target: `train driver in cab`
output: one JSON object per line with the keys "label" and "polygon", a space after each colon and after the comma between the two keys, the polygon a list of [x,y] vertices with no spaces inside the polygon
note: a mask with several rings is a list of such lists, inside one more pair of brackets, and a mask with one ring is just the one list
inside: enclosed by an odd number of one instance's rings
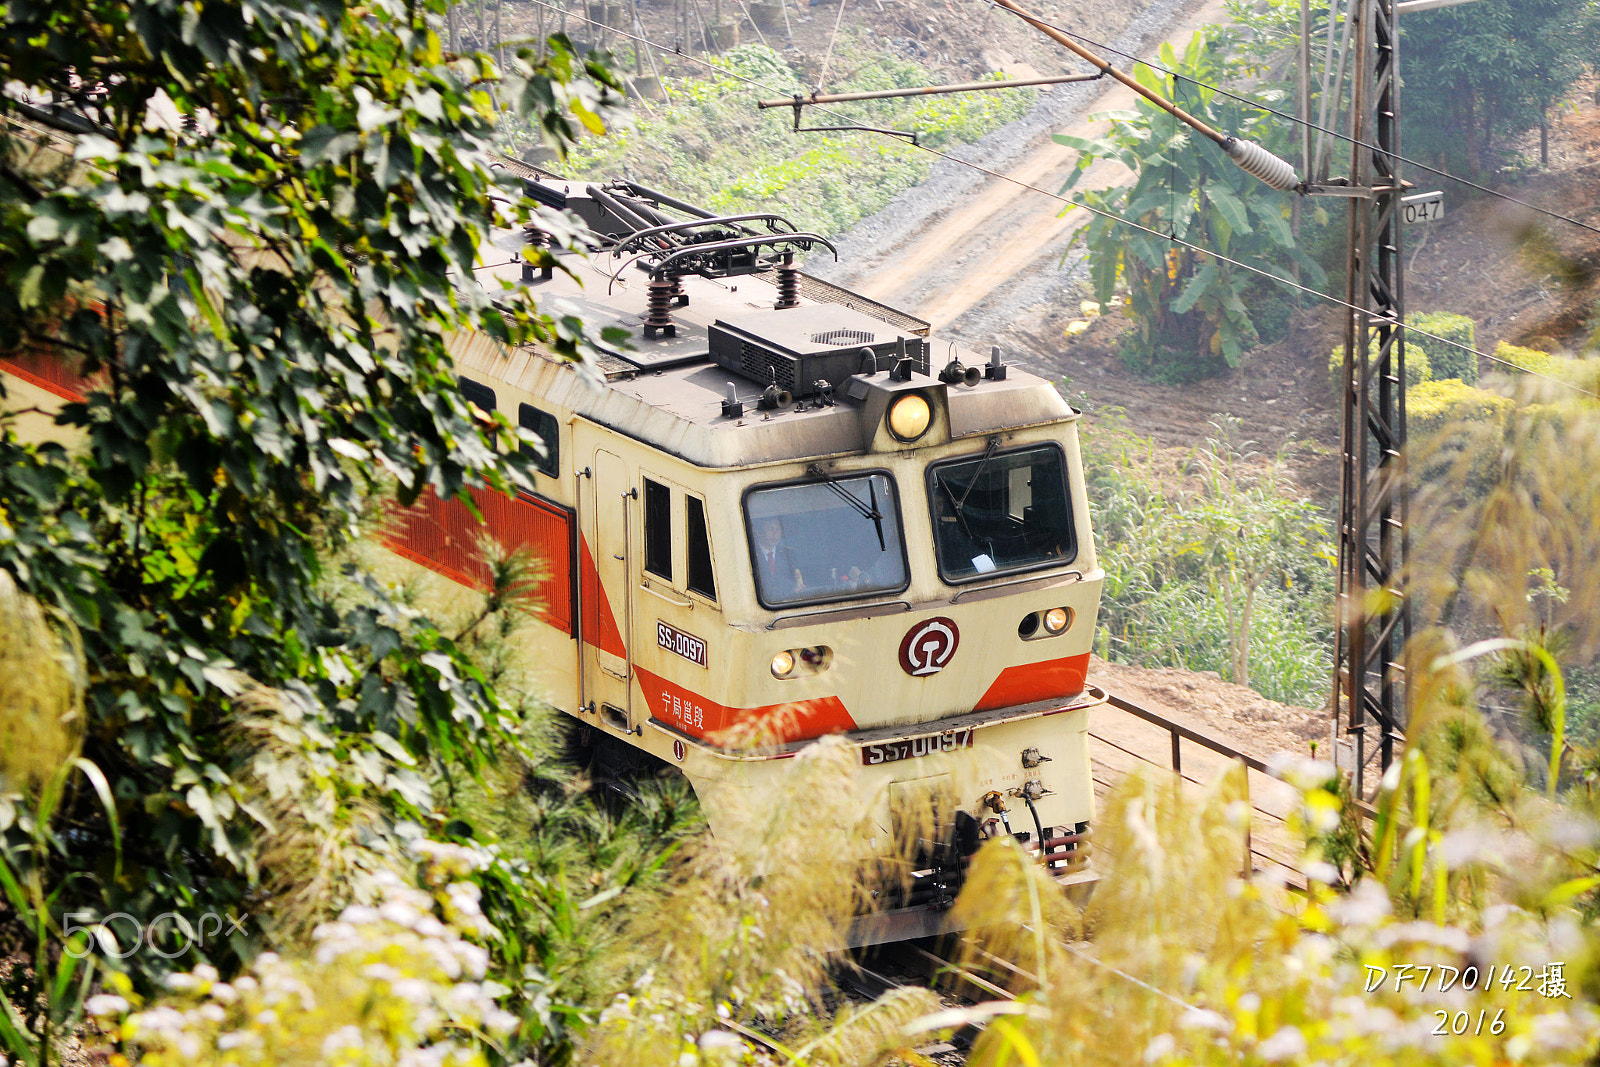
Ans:
{"label": "train driver in cab", "polygon": [[756,564],[759,570],[763,588],[771,595],[787,597],[803,592],[806,588],[802,573],[796,561],[794,550],[785,540],[782,520],[775,516],[760,518],[755,524],[757,545]]}

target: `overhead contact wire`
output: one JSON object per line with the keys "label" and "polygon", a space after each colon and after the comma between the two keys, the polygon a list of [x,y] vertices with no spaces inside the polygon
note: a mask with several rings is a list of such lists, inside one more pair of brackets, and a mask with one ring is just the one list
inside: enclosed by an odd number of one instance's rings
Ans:
{"label": "overhead contact wire", "polygon": [[[1167,234],[1104,210],[1078,202],[983,166],[922,145],[914,145],[922,150],[1056,200],[1070,207],[1077,207],[1126,226],[1185,247],[1346,309],[1370,314],[1369,310],[1189,241]],[[1544,379],[1600,401],[1600,395],[1565,381],[1413,326],[1404,325],[1406,332],[1416,334],[1530,375]]]}
{"label": "overhead contact wire", "polygon": [[1070,37],[1134,63],[1139,63],[1173,77],[1185,77],[1196,84],[1241,103],[1345,142],[1383,155],[1494,197],[1513,203],[1551,218],[1600,234],[1599,227],[1476,183],[1439,168],[1376,146],[1275,108],[1217,85],[1201,82],[1146,59],[1138,57],[1044,20],[1027,19],[994,0],[983,0],[993,8],[1006,11],[1030,23],[1037,22]]}
{"label": "overhead contact wire", "polygon": [[[1281,276],[1231,258],[1184,239],[1168,235],[1110,212],[1078,202],[1008,175],[922,144],[915,144],[914,148],[1055,200],[1069,207],[1078,207],[1109,220],[1175,243],[1348,310],[1370,313],[1366,309]],[[1565,387],[1583,395],[1600,400],[1600,395],[1565,381],[1413,326],[1404,326],[1405,330],[1501,365]],[[753,78],[621,30],[612,30],[619,35],[652,48],[665,55],[675,55],[768,92],[781,95],[782,91]],[[850,117],[825,106],[816,105],[821,111],[847,121]],[[530,1],[556,12],[561,10],[543,0]],[[601,24],[575,13],[573,17],[597,26]]]}

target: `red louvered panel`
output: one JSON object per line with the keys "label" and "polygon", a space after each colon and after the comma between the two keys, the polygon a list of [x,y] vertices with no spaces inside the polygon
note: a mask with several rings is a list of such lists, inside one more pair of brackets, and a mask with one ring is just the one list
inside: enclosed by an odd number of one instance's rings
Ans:
{"label": "red louvered panel", "polygon": [[525,548],[537,563],[540,575],[533,590],[544,621],[570,635],[573,628],[572,518],[570,511],[538,499],[522,495],[514,499],[481,490],[473,490],[473,497],[495,537],[509,549]]}
{"label": "red louvered panel", "polygon": [[95,383],[94,379],[79,374],[65,361],[53,355],[38,353],[22,353],[13,358],[0,358],[0,369],[66,400],[83,401]]}
{"label": "red louvered panel", "polygon": [[571,512],[556,505],[528,497],[512,499],[487,490],[470,490],[484,521],[480,526],[465,504],[457,500],[441,501],[429,490],[410,509],[396,510],[397,532],[385,539],[392,550],[462,584],[487,589],[489,576],[479,550],[480,538],[488,532],[508,550],[526,548],[541,572],[533,591],[539,615],[547,623],[571,635],[573,614]]}

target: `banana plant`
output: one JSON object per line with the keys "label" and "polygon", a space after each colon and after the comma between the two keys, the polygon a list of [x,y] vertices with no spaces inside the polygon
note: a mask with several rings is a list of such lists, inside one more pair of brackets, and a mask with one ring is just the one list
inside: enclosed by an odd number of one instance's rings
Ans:
{"label": "banana plant", "polygon": [[[1113,111],[1092,117],[1111,124],[1106,136],[1092,140],[1057,133],[1054,140],[1079,152],[1076,168],[1060,191],[1092,210],[1079,232],[1085,242],[1095,298],[1105,304],[1124,285],[1147,359],[1164,349],[1193,364],[1238,367],[1258,337],[1248,298],[1265,279],[1228,261],[1235,260],[1280,276],[1294,263],[1311,286],[1324,284],[1324,272],[1298,248],[1288,220],[1292,196],[1271,190],[1235,165],[1220,148],[1142,98],[1136,110]],[[1215,30],[1195,35],[1181,56],[1168,43],[1161,46],[1160,60],[1170,75],[1138,63],[1132,72],[1140,83],[1213,127],[1251,140],[1274,152],[1284,152],[1290,131],[1271,115],[1223,96],[1212,87],[1224,76]],[[1079,188],[1090,168],[1101,161],[1118,162],[1134,174],[1131,183],[1109,188]]]}

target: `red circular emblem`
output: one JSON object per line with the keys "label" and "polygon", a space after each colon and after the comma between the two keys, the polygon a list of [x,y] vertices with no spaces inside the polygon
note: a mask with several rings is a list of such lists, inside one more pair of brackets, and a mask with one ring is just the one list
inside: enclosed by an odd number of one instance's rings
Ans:
{"label": "red circular emblem", "polygon": [[685,759],[686,751],[686,746],[682,740],[675,739],[673,743],[673,750],[674,756],[677,761],[681,762]]}
{"label": "red circular emblem", "polygon": [[909,630],[901,642],[899,653],[899,663],[907,673],[915,677],[935,674],[948,664],[955,654],[959,641],[959,633],[956,623],[947,617],[934,617],[918,624]]}

